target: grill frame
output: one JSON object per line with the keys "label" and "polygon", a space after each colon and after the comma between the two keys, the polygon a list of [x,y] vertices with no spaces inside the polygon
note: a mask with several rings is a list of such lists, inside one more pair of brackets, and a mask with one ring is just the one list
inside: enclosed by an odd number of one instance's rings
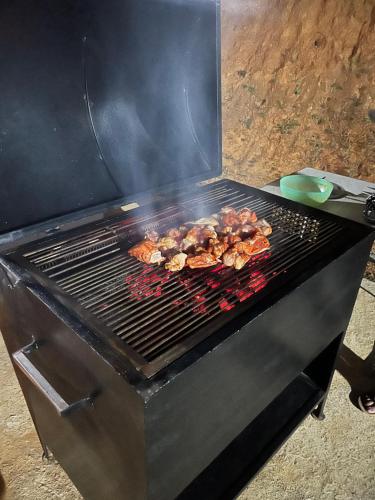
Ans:
{"label": "grill frame", "polygon": [[[221,180],[210,184],[199,187],[185,194],[176,193],[165,203],[156,202],[152,206],[146,205],[131,212],[131,217],[123,214],[92,224],[84,225],[63,234],[65,238],[82,237],[83,229],[88,228],[101,232],[105,226],[112,226],[124,219],[131,220],[149,213],[150,209],[168,211],[168,206],[173,206],[199,194],[210,192],[228,187],[241,190],[245,193],[261,199],[268,203],[273,203],[282,209],[296,211],[308,217],[312,217],[331,225],[340,224],[340,237],[334,239],[320,249],[313,259],[308,260],[310,266],[306,267],[306,258],[302,258],[294,267],[292,273],[287,273],[272,281],[252,299],[238,304],[233,310],[209,319],[205,326],[182,342],[153,360],[147,361],[130,345],[118,338],[109,327],[33,264],[25,258],[24,254],[41,248],[46,244],[54,246],[61,236],[54,236],[18,248],[7,257],[27,271],[36,282],[71,312],[91,330],[93,335],[116,350],[120,357],[126,358],[127,364],[133,366],[142,379],[163,375],[170,365],[174,368],[179,359],[190,353],[189,357],[202,354],[205,349],[211,349],[226,337],[234,333],[236,329],[264,311],[284,295],[307,279],[319,269],[351,247],[361,231],[365,233],[369,229],[309,207],[304,207],[296,203],[232,181]],[[185,360],[181,360],[182,366]]]}

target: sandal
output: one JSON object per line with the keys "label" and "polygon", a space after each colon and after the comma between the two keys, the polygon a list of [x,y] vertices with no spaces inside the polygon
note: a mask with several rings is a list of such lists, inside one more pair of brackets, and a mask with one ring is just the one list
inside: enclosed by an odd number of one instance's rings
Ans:
{"label": "sandal", "polygon": [[361,410],[366,413],[373,415],[375,415],[375,394],[370,394],[366,393],[368,394],[362,394],[358,399],[358,403]]}

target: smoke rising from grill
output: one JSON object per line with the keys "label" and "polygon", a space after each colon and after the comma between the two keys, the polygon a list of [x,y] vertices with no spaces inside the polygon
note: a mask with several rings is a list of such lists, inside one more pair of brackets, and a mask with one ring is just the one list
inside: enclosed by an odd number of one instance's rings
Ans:
{"label": "smoke rising from grill", "polygon": [[[109,7],[97,1],[88,33],[84,40],[84,69],[87,107],[93,134],[103,163],[120,192],[133,202],[137,194],[152,190],[150,196],[169,184],[175,184],[182,191],[186,190],[185,184],[191,186],[193,178],[213,178],[221,169],[218,59],[219,33],[217,29],[217,3],[211,0],[143,1],[141,9],[138,1],[116,2]],[[203,210],[197,210],[197,215],[203,214]]]}

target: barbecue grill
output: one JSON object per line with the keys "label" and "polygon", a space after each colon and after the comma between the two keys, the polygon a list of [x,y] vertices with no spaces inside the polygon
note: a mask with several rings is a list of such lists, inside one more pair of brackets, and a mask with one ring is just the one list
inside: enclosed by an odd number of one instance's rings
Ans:
{"label": "barbecue grill", "polygon": [[[55,456],[85,498],[172,499],[233,498],[310,412],[321,418],[337,355],[348,324],[372,242],[371,230],[363,226],[225,179],[204,183],[221,172],[220,149],[219,4],[211,0],[138,0],[74,2],[58,1],[51,11],[43,2],[16,1],[1,7],[1,37],[9,78],[2,83],[4,100],[0,122],[3,133],[1,198],[1,329],[46,457]],[[149,229],[161,230],[215,212],[228,205],[238,208],[249,207],[273,226],[269,251],[255,256],[239,271],[219,265],[213,268],[169,273],[161,267],[141,264],[126,252]]]}

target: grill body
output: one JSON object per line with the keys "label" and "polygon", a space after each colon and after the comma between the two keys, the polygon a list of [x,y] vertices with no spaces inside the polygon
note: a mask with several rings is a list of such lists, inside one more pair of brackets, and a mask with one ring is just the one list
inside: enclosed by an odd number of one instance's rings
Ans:
{"label": "grill body", "polygon": [[[220,2],[216,0],[130,0],[86,1],[56,0],[52,9],[48,2],[2,1],[0,38],[6,76],[1,83],[2,173],[0,227],[0,327],[46,456],[53,453],[86,499],[152,500],[233,498],[310,411],[326,397],[336,355],[353,306],[372,239],[369,229],[225,180],[205,187],[194,187],[193,182],[221,175],[220,64]],[[127,256],[127,250],[144,226],[160,228],[212,213],[225,205],[250,206],[274,226],[270,250],[236,273],[228,269],[188,272],[170,277],[161,269],[150,271]],[[125,214],[119,207],[136,199],[142,207]]]}
{"label": "grill body", "polygon": [[[327,220],[320,212],[226,181],[224,185],[319,221],[322,228],[328,221],[340,229],[323,245],[317,247],[267,284],[259,293],[236,305],[233,310],[216,314],[199,329],[192,330],[190,342],[185,338],[155,359],[145,360],[111,330],[95,312],[81,304],[50,276],[24,257],[51,242],[55,252],[70,233],[13,250],[1,259],[1,328],[28,405],[45,451],[53,453],[85,498],[171,499],[176,498],[231,498],[265,462],[308,412],[312,410],[326,395],[337,351],[348,323],[372,242],[372,236],[368,228],[329,216]],[[67,404],[57,412],[53,392],[40,390],[45,380]],[[20,361],[20,352],[38,371],[35,379]],[[223,185],[219,183],[199,189],[204,194]],[[71,234],[85,235],[88,229],[80,227]],[[109,255],[102,255],[100,262],[105,265]],[[68,265],[77,264],[69,256]],[[158,329],[159,323],[155,319],[153,328]],[[90,255],[84,257],[87,266]],[[122,242],[119,251],[125,251]]]}

